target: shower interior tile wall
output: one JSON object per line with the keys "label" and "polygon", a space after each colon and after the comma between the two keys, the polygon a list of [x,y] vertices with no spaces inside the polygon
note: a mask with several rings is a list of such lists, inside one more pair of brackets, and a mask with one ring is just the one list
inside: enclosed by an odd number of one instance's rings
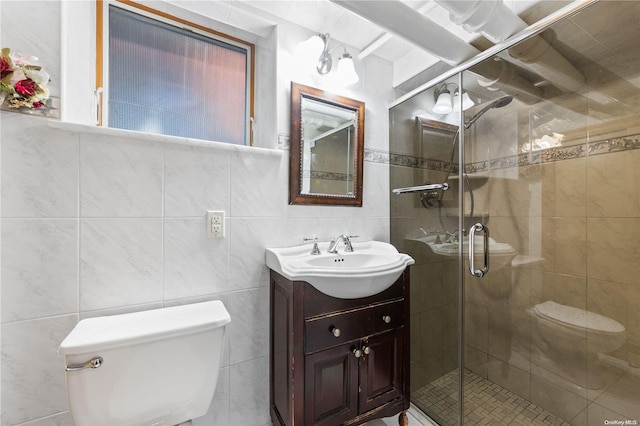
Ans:
{"label": "shower interior tile wall", "polygon": [[[564,152],[561,161],[549,150],[532,157],[526,164],[483,171],[489,176],[486,185],[474,190],[476,212],[486,212],[492,239],[512,245],[518,253],[538,253],[539,260],[496,270],[481,279],[469,278],[465,284],[465,367],[574,424],[600,424],[608,418],[640,419],[637,367],[640,363],[639,306],[637,243],[640,239],[640,173],[635,166],[640,160],[635,129],[625,139],[627,147],[613,146],[626,129],[612,128],[611,135],[599,135],[597,140],[587,138],[587,129]],[[414,200],[395,198],[391,207],[392,217],[391,241],[416,259],[412,272],[412,291],[412,324],[438,324],[432,328],[413,327],[412,332],[418,344],[412,345],[412,387],[417,389],[457,367],[447,360],[455,355],[457,277],[458,261],[430,255],[425,245],[410,239],[422,236],[416,229],[441,230],[436,213],[424,209]],[[590,385],[597,370],[607,381],[603,387],[581,387],[561,378],[561,372],[547,373],[539,365],[546,355],[534,347],[537,328],[527,309],[549,300],[594,312],[613,319],[627,328],[625,345],[607,356],[616,368],[597,365],[587,357],[590,336],[581,347],[575,347],[573,363],[580,363],[583,374],[576,380]],[[425,171],[391,164],[391,184],[406,185],[407,178]],[[517,152],[513,137],[492,139],[497,153]],[[605,143],[610,149],[598,149],[598,143]],[[393,145],[392,150],[407,150]]]}
{"label": "shower interior tile wall", "polygon": [[[64,380],[64,360],[55,353],[59,344],[79,319],[214,299],[222,300],[231,314],[222,369],[213,404],[207,416],[194,420],[194,425],[270,425],[268,402],[268,271],[264,263],[264,247],[301,244],[303,236],[315,234],[324,239],[347,232],[369,239],[389,241],[388,163],[365,161],[363,207],[288,206],[288,151],[254,152],[247,148],[239,151],[156,142],[132,137],[113,137],[50,127],[46,119],[2,111],[1,124],[1,352],[1,425],[71,425]],[[5,45],[44,57],[47,52],[60,52],[60,2],[2,2],[2,38]],[[361,82],[344,94],[366,102],[365,149],[387,150],[387,105],[392,101],[391,64],[372,57],[361,64]],[[273,134],[261,144],[275,147],[278,137],[289,133],[289,83],[293,80],[316,86],[320,83],[286,69],[277,69],[259,77],[256,90],[259,98],[267,84],[279,83],[273,99],[259,99],[256,113],[274,117]],[[287,24],[279,25],[278,56],[294,50],[290,45],[311,35],[311,31]],[[225,239],[206,239],[205,210],[225,210],[227,234]],[[36,28],[23,21],[23,28],[30,28],[29,39],[21,39],[20,21],[48,9],[48,19]],[[56,68],[60,61],[55,56],[46,62],[48,68]],[[52,81],[51,88],[59,94],[59,81]],[[277,119],[269,109],[278,104]]]}

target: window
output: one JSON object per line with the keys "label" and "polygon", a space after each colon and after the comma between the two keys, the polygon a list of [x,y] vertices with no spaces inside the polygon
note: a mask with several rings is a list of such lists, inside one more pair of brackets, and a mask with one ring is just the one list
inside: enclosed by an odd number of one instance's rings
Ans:
{"label": "window", "polygon": [[104,49],[107,59],[103,65],[105,92],[103,96],[103,119],[109,127],[237,144],[249,144],[252,93],[253,45],[224,35],[130,2],[125,9],[115,2],[108,5],[107,34]]}

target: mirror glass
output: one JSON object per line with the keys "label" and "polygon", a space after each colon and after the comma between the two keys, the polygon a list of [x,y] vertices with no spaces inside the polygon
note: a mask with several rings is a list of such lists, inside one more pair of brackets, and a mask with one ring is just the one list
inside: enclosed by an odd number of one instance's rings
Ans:
{"label": "mirror glass", "polygon": [[328,204],[362,206],[362,177],[364,130],[364,103],[292,82],[292,125],[290,159],[290,204]]}
{"label": "mirror glass", "polygon": [[416,116],[415,121],[416,127],[417,145],[421,151],[421,157],[434,163],[435,167],[431,167],[430,170],[446,171],[449,170],[457,170],[457,157],[454,157],[455,151],[454,143],[458,127],[447,123]]}

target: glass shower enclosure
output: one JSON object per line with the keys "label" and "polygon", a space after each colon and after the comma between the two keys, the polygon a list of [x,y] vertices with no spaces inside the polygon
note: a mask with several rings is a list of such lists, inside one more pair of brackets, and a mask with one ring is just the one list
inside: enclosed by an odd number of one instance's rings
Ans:
{"label": "glass shower enclosure", "polygon": [[[391,243],[417,260],[411,271],[411,403],[440,425],[572,424],[577,425],[638,424],[640,416],[640,106],[640,1],[599,1],[565,7],[540,24],[431,81],[421,89],[402,98],[390,110],[390,186],[396,193],[391,195]],[[450,108],[439,109],[435,104],[446,91],[451,95]]]}

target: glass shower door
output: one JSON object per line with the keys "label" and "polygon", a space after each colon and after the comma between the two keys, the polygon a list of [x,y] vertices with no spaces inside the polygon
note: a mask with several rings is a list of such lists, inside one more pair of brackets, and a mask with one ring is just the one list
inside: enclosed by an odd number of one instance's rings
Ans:
{"label": "glass shower door", "polygon": [[[416,262],[411,268],[411,374],[410,383],[411,403],[441,425],[456,425],[460,423],[459,317],[460,297],[459,286],[460,260],[456,241],[458,233],[458,138],[460,115],[450,114],[446,117],[436,116],[432,111],[435,87],[395,107],[390,110],[390,185],[392,190],[405,189],[391,196],[390,204],[391,226],[391,241],[399,250],[412,256]],[[459,83],[457,78],[447,81],[451,90]],[[434,185],[436,189],[420,189],[426,185]],[[448,184],[447,189],[437,189],[438,185]]]}
{"label": "glass shower door", "polygon": [[[608,1],[596,3],[558,22],[545,31],[436,84],[390,109],[390,181],[392,189],[447,182],[448,190],[422,190],[391,195],[391,243],[417,260],[411,271],[411,402],[440,425],[511,424],[631,425],[640,423],[640,171],[640,57],[637,42],[640,38],[640,1]],[[434,112],[433,107],[444,87],[451,93],[468,94],[475,104],[464,111]],[[547,61],[545,42],[564,59]],[[542,50],[538,60],[517,60]]]}
{"label": "glass shower door", "polygon": [[[469,249],[470,225],[465,225],[464,304],[464,415],[461,424],[470,425],[490,421],[494,424],[571,424],[575,425],[638,424],[640,415],[640,186],[640,61],[636,44],[640,34],[640,2],[612,1],[596,3],[536,36],[463,72],[463,87],[478,104],[464,113],[464,172],[469,178],[463,186],[465,223],[479,223],[488,230],[488,236],[479,228]],[[568,72],[556,63],[541,70],[538,64],[514,60],[518,55],[527,53],[538,43],[549,43],[579,75],[576,81],[566,81]],[[514,75],[508,82],[486,79],[486,66],[512,68]],[[480,278],[470,273],[469,251],[476,254],[471,270],[482,270],[484,249],[489,253],[489,271]]]}

